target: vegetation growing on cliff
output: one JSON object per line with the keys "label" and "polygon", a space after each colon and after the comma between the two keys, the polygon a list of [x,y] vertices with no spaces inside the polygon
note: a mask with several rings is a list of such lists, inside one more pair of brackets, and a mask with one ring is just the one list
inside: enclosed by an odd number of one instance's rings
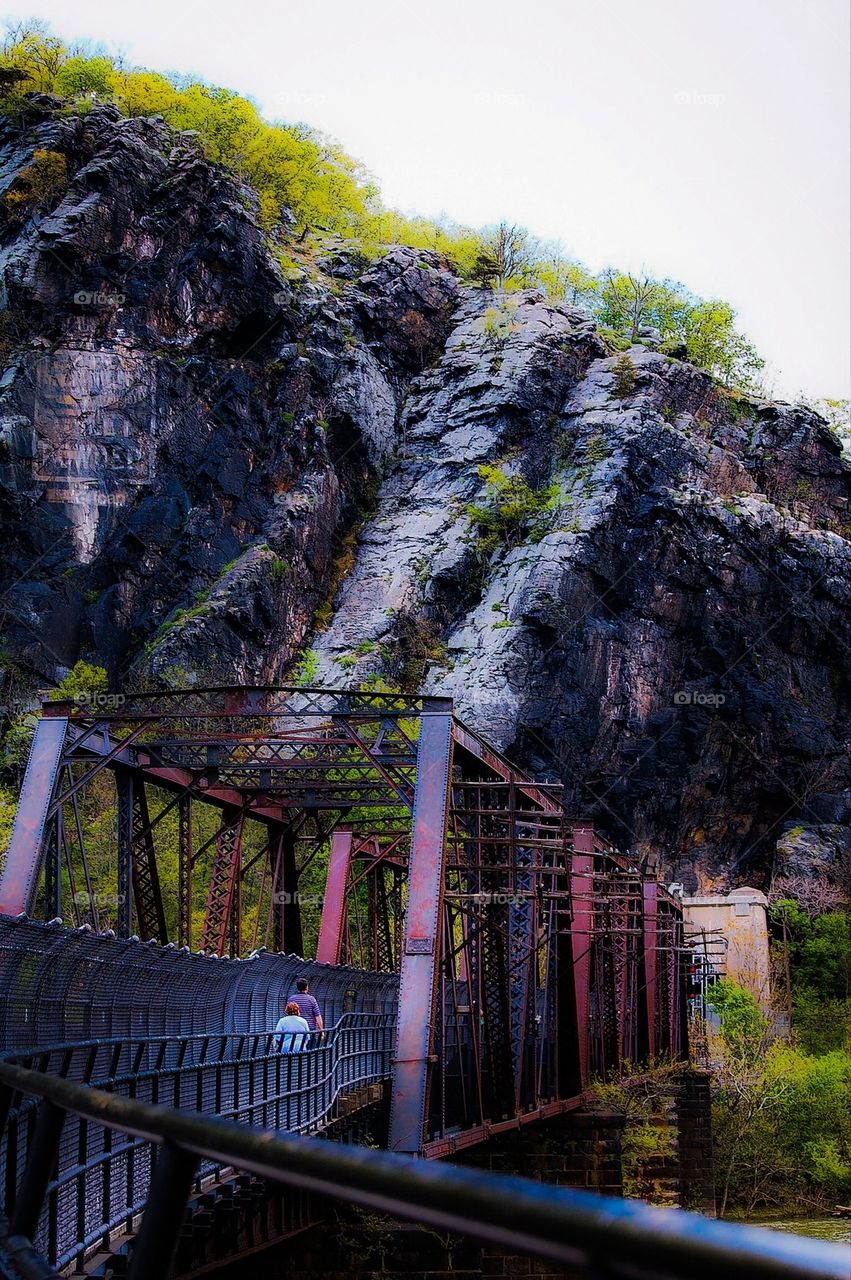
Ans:
{"label": "vegetation growing on cliff", "polygon": [[[208,158],[229,168],[256,192],[258,220],[273,238],[289,241],[291,251],[310,252],[312,237],[333,233],[344,237],[367,258],[393,242],[436,251],[451,259],[462,278],[482,287],[507,290],[538,286],[551,297],[589,309],[616,347],[641,339],[643,330],[655,330],[664,349],[682,355],[731,386],[754,387],[764,362],[736,327],[734,310],[722,300],[697,298],[678,283],[609,269],[596,276],[554,244],[537,241],[525,228],[504,223],[478,230],[444,219],[407,216],[384,207],[374,177],[337,143],[303,123],[265,122],[252,102],[229,90],[178,75],[131,68],[102,51],[65,44],[39,22],[11,26],[0,52],[0,108],[19,118],[30,92],[51,93],[65,100],[65,111],[83,113],[99,102],[110,102],[128,117],[159,115],[175,130],[193,132]],[[55,192],[60,175],[53,168],[46,176]],[[33,193],[12,193],[26,203]]]}
{"label": "vegetation growing on cliff", "polygon": [[485,482],[485,502],[467,505],[467,513],[476,538],[476,550],[482,558],[489,558],[500,546],[510,550],[528,536],[541,537],[546,530],[548,514],[554,511],[561,494],[557,482],[540,489],[533,489],[522,476],[508,474],[498,466],[480,465],[477,472]]}

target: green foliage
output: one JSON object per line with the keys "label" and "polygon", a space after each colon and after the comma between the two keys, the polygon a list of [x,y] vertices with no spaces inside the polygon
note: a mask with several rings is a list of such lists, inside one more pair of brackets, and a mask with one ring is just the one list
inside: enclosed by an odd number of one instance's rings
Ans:
{"label": "green foliage", "polygon": [[485,481],[485,504],[467,504],[466,510],[476,537],[477,552],[487,559],[500,547],[511,549],[528,537],[541,538],[548,527],[548,517],[555,510],[561,496],[558,484],[554,483],[541,489],[532,489],[521,475],[507,475],[499,466],[482,465],[477,468],[479,476]]}
{"label": "green foliage", "polygon": [[749,1212],[758,1207],[790,1207],[803,1201],[834,1203],[851,1194],[851,1043],[847,1040],[849,939],[847,914],[838,911],[812,920],[790,899],[773,906],[774,919],[784,920],[791,943],[794,1001],[794,1043],[770,1042],[768,1023],[751,995],[726,978],[713,987],[708,1002],[719,1018],[721,1055],[716,1074],[713,1119],[721,1215],[731,1207]]}
{"label": "green foliage", "polygon": [[633,393],[636,383],[636,371],[635,366],[628,354],[624,353],[614,363],[614,393],[619,398],[624,398]]}
{"label": "green foliage", "polygon": [[534,283],[538,275],[538,247],[526,228],[501,222],[498,226],[486,229],[479,234],[479,243],[469,275],[471,280],[485,287],[494,287],[500,289],[516,289]]}
{"label": "green foliage", "polygon": [[[26,764],[39,715],[32,708],[32,697],[25,705],[11,714],[0,747],[0,770],[20,776]],[[77,701],[89,699],[93,694],[106,692],[108,687],[107,674],[104,669],[79,660],[61,683],[47,694],[50,700],[63,700]]]}
{"label": "green foliage", "polygon": [[640,1065],[625,1062],[617,1079],[595,1083],[592,1087],[593,1096],[607,1109],[623,1115],[625,1119],[622,1142],[623,1181],[624,1196],[631,1198],[651,1198],[654,1203],[661,1203],[660,1188],[655,1181],[655,1174],[661,1161],[676,1154],[677,1130],[671,1119],[669,1103],[673,1092],[673,1077],[683,1065],[664,1058]]}
{"label": "green foliage", "polygon": [[343,582],[351,573],[354,567],[359,531],[361,526],[360,522],[348,530],[340,540],[339,551],[330,564],[326,596],[315,612],[314,625],[317,630],[326,629],[330,623],[333,615],[335,597]]}
{"label": "green foliage", "polygon": [[535,264],[537,280],[549,297],[576,306],[584,306],[592,309],[598,305],[600,292],[600,280],[579,263],[568,259],[558,248],[553,248]]}
{"label": "green foliage", "polygon": [[851,1190],[851,1054],[840,1051],[814,1057],[797,1048],[776,1041],[746,1075],[726,1067],[721,1073],[713,1110],[716,1145],[716,1167],[722,1192],[721,1211],[733,1204],[749,1212],[759,1206],[792,1206],[805,1198],[829,1204],[845,1200]]}
{"label": "green foliage", "polygon": [[778,926],[783,937],[775,943],[774,951],[782,969],[784,947],[788,946],[792,986],[792,1023],[797,1043],[809,1053],[825,1053],[846,1047],[851,1053],[851,911],[836,910],[812,916],[793,899],[783,899],[772,904],[771,919]]}
{"label": "green foliage", "polygon": [[724,978],[712,986],[707,998],[708,1005],[719,1018],[721,1035],[726,1052],[733,1059],[751,1064],[757,1060],[764,1048],[768,1024],[752,994],[740,987],[730,979]]}
{"label": "green foliage", "polygon": [[[15,697],[9,699],[12,704],[5,732],[0,743],[0,769],[4,774],[20,779],[23,773],[39,716],[32,706],[36,699],[34,690],[30,690],[15,708]],[[91,698],[93,694],[105,692],[108,688],[107,674],[104,669],[79,660],[61,683],[47,695],[50,700],[78,700]],[[0,830],[3,821],[0,815]]]}
{"label": "green foliage", "polygon": [[486,310],[482,322],[482,329],[487,345],[495,349],[500,348],[519,327],[515,319],[516,304],[507,301],[499,307],[491,307]]}
{"label": "green foliage", "polygon": [[93,694],[106,692],[108,688],[107,673],[104,668],[79,660],[56,688],[48,695],[51,700],[70,700],[87,699]]}
{"label": "green foliage", "polygon": [[726,303],[717,299],[705,300],[694,297],[681,285],[669,280],[657,280],[609,270],[600,279],[600,298],[597,316],[600,323],[631,342],[640,341],[642,328],[649,327],[659,330],[664,350],[676,351],[700,367],[707,369],[721,380],[725,386],[756,387],[764,363],[744,336],[735,329],[735,311]]}
{"label": "green foliage", "polygon": [[585,449],[585,458],[590,462],[594,463],[606,460],[610,456],[609,451],[604,438],[601,434],[596,434],[588,440]]}
{"label": "green foliage", "polygon": [[0,856],[4,855],[7,848],[12,831],[16,809],[16,797],[12,791],[4,787],[0,787]]}
{"label": "green foliage", "polygon": [[195,131],[209,159],[229,167],[257,191],[260,221],[266,228],[277,224],[286,205],[302,231],[317,227],[347,235],[368,232],[377,191],[367,172],[335,143],[302,125],[267,124],[252,103],[229,90],[196,83],[180,86],[166,76],[151,71],[126,69],[107,57],[83,57],[43,30],[32,27],[12,34],[0,57],[0,67],[19,71],[31,76],[15,94],[9,94],[8,108],[18,108],[21,93],[36,88],[73,99],[90,92],[110,99],[128,117],[160,114],[174,129]]}
{"label": "green foliage", "polygon": [[270,576],[273,583],[277,584],[281,582],[286,578],[290,571],[291,566],[287,560],[281,557],[275,556],[272,561],[270,567]]}
{"label": "green foliage", "polygon": [[308,687],[315,681],[319,670],[319,658],[317,652],[312,649],[304,649],[299,654],[293,677],[293,683],[299,687]]}
{"label": "green foliage", "polygon": [[678,302],[671,319],[670,326],[664,324],[670,340],[684,342],[687,357],[691,362],[716,374],[725,386],[756,387],[765,363],[745,337],[735,330],[735,312],[728,303],[715,299]]}
{"label": "green foliage", "polygon": [[[303,124],[264,121],[252,102],[229,90],[145,70],[125,68],[118,60],[65,44],[40,23],[27,22],[11,29],[0,52],[0,108],[17,113],[28,91],[46,91],[65,97],[78,112],[91,96],[112,101],[127,117],[159,114],[176,130],[194,131],[207,157],[229,168],[256,191],[259,224],[281,236],[285,208],[294,216],[298,243],[283,260],[286,275],[300,275],[295,261],[309,256],[315,234],[338,233],[365,263],[375,257],[383,245],[399,243],[448,257],[462,277],[487,288],[512,289],[537,286],[555,299],[588,308],[613,346],[620,350],[639,339],[644,325],[659,329],[665,349],[682,353],[729,386],[754,387],[763,363],[747,340],[735,327],[735,314],[727,303],[693,297],[681,284],[609,270],[596,277],[556,245],[540,245],[524,227],[503,223],[477,230],[446,219],[407,216],[383,206],[373,177],[335,142]],[[62,175],[42,162],[42,170],[14,191],[8,209],[48,198],[35,192],[46,184],[50,199],[62,186]]]}
{"label": "green foliage", "polygon": [[54,90],[63,96],[74,97],[86,94],[92,94],[107,98],[112,93],[112,76],[113,70],[111,61],[105,57],[90,57],[72,56],[65,61],[58,71],[54,81]]}

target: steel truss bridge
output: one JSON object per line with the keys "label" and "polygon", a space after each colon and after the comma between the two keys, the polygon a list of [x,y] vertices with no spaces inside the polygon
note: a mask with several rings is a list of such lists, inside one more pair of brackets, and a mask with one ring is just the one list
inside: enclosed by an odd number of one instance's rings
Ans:
{"label": "steel truss bridge", "polygon": [[[681,1056],[685,1046],[684,954],[680,905],[649,874],[562,811],[558,785],[535,782],[456,718],[448,699],[290,687],[180,690],[45,703],[38,722],[0,885],[0,1124],[0,1183],[13,1234],[35,1242],[51,1267],[79,1266],[156,1201],[158,1138],[148,1124],[111,1125],[79,1104],[80,1090],[122,1098],[134,1106],[196,1112],[233,1128],[334,1136],[389,1091],[388,1149],[437,1159],[506,1131],[579,1107],[593,1079],[657,1055]],[[308,976],[330,1030],[292,1057],[278,1053],[269,1036],[298,975]],[[211,1141],[193,1154],[190,1180],[177,1178],[183,1210],[191,1181],[221,1177]],[[306,937],[315,940],[316,961],[303,961]],[[172,1155],[160,1180],[174,1176]]]}

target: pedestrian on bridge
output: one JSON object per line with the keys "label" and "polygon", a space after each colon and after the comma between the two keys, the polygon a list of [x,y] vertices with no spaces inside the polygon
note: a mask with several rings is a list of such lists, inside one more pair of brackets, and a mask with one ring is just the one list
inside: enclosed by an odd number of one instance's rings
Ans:
{"label": "pedestrian on bridge", "polygon": [[307,978],[301,977],[296,982],[297,991],[288,997],[288,1002],[294,1003],[297,1007],[299,1014],[306,1020],[311,1031],[324,1029],[322,1017],[318,1003],[313,995],[309,993],[309,986]]}
{"label": "pedestrian on bridge", "polygon": [[282,1053],[300,1052],[305,1046],[305,1038],[310,1030],[307,1020],[299,1014],[299,1007],[293,1000],[286,1005],[285,1014],[277,1023],[275,1029],[275,1034],[277,1038],[276,1047]]}

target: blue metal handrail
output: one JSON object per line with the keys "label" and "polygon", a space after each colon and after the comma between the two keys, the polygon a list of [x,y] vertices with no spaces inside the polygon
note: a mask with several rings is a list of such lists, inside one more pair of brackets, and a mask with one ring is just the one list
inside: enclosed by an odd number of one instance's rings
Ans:
{"label": "blue metal handrail", "polygon": [[[245,1126],[294,1133],[317,1132],[335,1119],[340,1098],[389,1076],[394,1022],[391,1014],[346,1014],[327,1032],[303,1033],[312,1043],[300,1052],[281,1053],[274,1050],[275,1032],[147,1038],[127,1042],[95,1040],[79,1044],[49,1046],[7,1056],[0,1066],[109,1091],[109,1095],[224,1117]],[[82,1259],[91,1246],[108,1243],[111,1232],[127,1229],[146,1201],[150,1185],[151,1157],[149,1144],[139,1139],[113,1146],[106,1129],[90,1127],[85,1119],[74,1119],[65,1129],[58,1150],[58,1172],[45,1189],[49,1210],[37,1233],[36,1244],[57,1268]],[[0,1142],[0,1185],[9,1186],[31,1149],[35,1101],[32,1097],[11,1111]],[[200,1176],[217,1176],[221,1170],[205,1163]],[[106,1061],[107,1069],[97,1073],[97,1065]]]}
{"label": "blue metal handrail", "polygon": [[129,1280],[167,1276],[191,1185],[203,1160],[244,1171],[269,1180],[316,1192],[592,1272],[648,1280],[663,1275],[676,1280],[774,1280],[848,1280],[848,1257],[842,1247],[772,1231],[716,1222],[683,1211],[653,1209],[637,1201],[624,1201],[391,1154],[251,1130],[217,1117],[175,1111],[117,1096],[2,1062],[0,1082],[8,1089],[42,1098],[33,1159],[29,1161],[19,1188],[13,1223],[21,1231],[37,1218],[45,1190],[45,1170],[55,1155],[66,1114],[161,1147],[143,1220],[130,1259]]}

